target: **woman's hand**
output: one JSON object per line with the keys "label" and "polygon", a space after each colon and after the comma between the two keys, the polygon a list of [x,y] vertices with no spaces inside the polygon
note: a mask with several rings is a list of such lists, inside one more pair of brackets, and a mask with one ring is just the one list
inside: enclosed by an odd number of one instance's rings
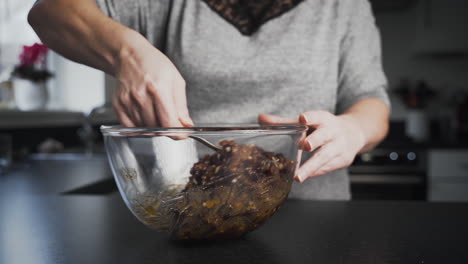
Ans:
{"label": "woman's hand", "polygon": [[192,122],[187,109],[184,80],[169,59],[153,46],[139,33],[106,16],[99,8],[94,0],[69,1],[65,0],[42,0],[36,2],[28,16],[28,20],[42,41],[55,51],[69,59],[99,69],[116,77],[119,84],[114,96],[113,105],[122,124],[129,127],[141,126],[152,127],[160,126],[169,127],[191,126]]}
{"label": "woman's hand", "polygon": [[366,144],[365,136],[358,123],[351,115],[343,115],[337,116],[325,111],[310,111],[301,114],[298,119],[292,119],[276,116],[263,114],[259,115],[259,122],[263,124],[300,123],[314,129],[312,133],[301,139],[300,146],[304,151],[315,152],[312,157],[301,166],[296,174],[295,179],[302,182],[308,178],[322,175],[335,170],[347,167],[351,164],[357,154]]}
{"label": "woman's hand", "polygon": [[184,80],[176,68],[168,58],[140,35],[131,37],[132,46],[129,48],[125,48],[120,52],[115,74],[119,84],[114,96],[113,104],[119,118],[123,125],[130,127],[170,127],[193,126],[187,107],[185,84]]}

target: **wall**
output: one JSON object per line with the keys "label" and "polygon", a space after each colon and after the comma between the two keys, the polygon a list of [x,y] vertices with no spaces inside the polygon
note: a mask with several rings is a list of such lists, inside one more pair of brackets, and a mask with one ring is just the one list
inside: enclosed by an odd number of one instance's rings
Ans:
{"label": "wall", "polygon": [[36,0],[1,0],[0,3],[0,65],[14,64],[18,62],[18,56],[23,45],[30,45],[39,41],[39,39],[27,22],[26,18],[28,11]]}
{"label": "wall", "polygon": [[54,79],[50,82],[49,86],[52,92],[51,94],[52,108],[64,109],[74,111],[81,111],[87,114],[94,108],[103,105],[105,100],[104,82],[105,76],[103,72],[97,70],[84,65],[73,62],[53,52],[51,52],[48,58],[50,63],[50,70],[56,73]]}
{"label": "wall", "polygon": [[[48,58],[48,67],[54,74],[54,78],[50,80],[48,84],[49,92],[49,109],[60,109],[64,110],[89,112],[92,108],[103,105],[105,99],[104,86],[104,74],[92,68],[72,62],[64,58],[57,54],[50,52]],[[27,15],[35,0],[0,0],[0,71],[13,66],[18,63],[18,57],[22,49],[22,45],[31,45],[40,41],[36,34],[27,22]]]}
{"label": "wall", "polygon": [[[447,102],[452,94],[456,91],[462,89],[468,92],[468,57],[452,56],[454,57],[438,57],[432,58],[416,56],[418,49],[416,43],[420,35],[419,22],[421,18],[421,8],[420,4],[427,0],[420,0],[418,5],[413,6],[412,8],[401,11],[376,14],[377,24],[381,32],[383,47],[383,62],[385,71],[389,79],[390,84],[390,88],[394,88],[398,83],[401,78],[407,78],[412,81],[425,80],[438,91],[440,100],[434,103],[429,111],[432,115],[436,115],[442,109],[447,107]],[[391,95],[392,103],[392,120],[400,120],[404,119],[407,112],[405,107],[397,97]],[[468,9],[465,4],[463,11],[468,15]],[[468,34],[461,35],[468,41]],[[468,25],[459,25],[466,30]]]}

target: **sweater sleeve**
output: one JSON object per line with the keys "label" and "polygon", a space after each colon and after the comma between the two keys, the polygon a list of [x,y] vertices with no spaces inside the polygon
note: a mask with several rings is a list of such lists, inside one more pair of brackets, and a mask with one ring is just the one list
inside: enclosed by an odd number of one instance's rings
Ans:
{"label": "sweater sleeve", "polygon": [[381,44],[379,32],[375,24],[375,20],[372,13],[368,0],[354,0],[347,2],[352,2],[352,6],[349,6],[348,21],[340,45],[339,76],[339,81],[336,110],[338,114],[345,112],[347,109],[360,100],[367,98],[378,98],[389,106],[390,104],[386,90],[387,86],[387,80],[382,68],[381,53]]}
{"label": "sweater sleeve", "polygon": [[172,1],[170,0],[94,0],[98,6],[106,15],[120,23],[139,32],[144,36],[159,49],[163,49],[167,22]]}

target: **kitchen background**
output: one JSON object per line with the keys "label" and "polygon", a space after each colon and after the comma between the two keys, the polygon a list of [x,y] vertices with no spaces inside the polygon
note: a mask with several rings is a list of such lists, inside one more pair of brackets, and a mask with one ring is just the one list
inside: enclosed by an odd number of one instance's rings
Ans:
{"label": "kitchen background", "polygon": [[[371,0],[382,38],[384,67],[390,83],[389,90],[392,103],[391,128],[389,136],[376,150],[358,156],[350,169],[351,175],[353,199],[363,199],[453,201],[468,201],[468,2],[464,0]],[[71,62],[52,52],[48,53],[44,67],[54,74],[42,89],[37,84],[21,82],[11,74],[19,60],[24,45],[31,46],[39,40],[27,23],[26,15],[35,0],[0,0],[0,165],[5,173],[15,170],[15,164],[25,162],[29,159],[39,159],[47,155],[62,159],[80,158],[83,154],[89,157],[102,157],[104,151],[98,129],[101,124],[112,124],[117,122],[109,103],[115,82],[111,78],[96,70]],[[86,190],[97,193],[115,191],[112,181],[104,180]]]}

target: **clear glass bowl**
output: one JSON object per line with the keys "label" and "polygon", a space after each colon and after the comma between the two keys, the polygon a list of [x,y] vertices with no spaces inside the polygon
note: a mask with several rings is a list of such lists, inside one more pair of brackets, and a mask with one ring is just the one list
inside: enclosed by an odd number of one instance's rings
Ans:
{"label": "clear glass bowl", "polygon": [[[101,127],[110,164],[121,195],[127,206],[138,219],[149,227],[169,234],[174,239],[212,239],[235,238],[254,230],[272,216],[287,197],[289,193],[299,158],[298,140],[304,135],[307,127],[298,125],[265,126],[251,125],[219,125],[188,128],[158,128],[154,129],[114,127],[105,126]],[[222,150],[215,151],[191,137],[202,138],[222,147]]]}

